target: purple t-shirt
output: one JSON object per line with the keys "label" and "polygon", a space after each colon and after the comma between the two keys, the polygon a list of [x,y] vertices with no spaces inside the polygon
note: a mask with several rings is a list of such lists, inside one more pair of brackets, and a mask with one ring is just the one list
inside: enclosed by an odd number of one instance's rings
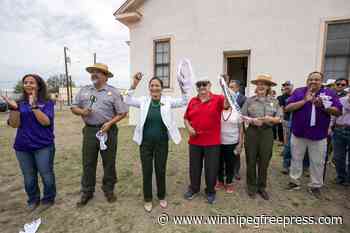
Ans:
{"label": "purple t-shirt", "polygon": [[15,151],[33,151],[45,148],[54,144],[54,104],[52,101],[42,102],[38,102],[38,106],[41,111],[47,115],[50,120],[50,126],[44,126],[39,123],[31,109],[31,107],[27,101],[19,101],[20,121],[20,126],[17,130],[14,146]]}
{"label": "purple t-shirt", "polygon": [[[312,108],[312,102],[307,102],[303,107],[292,113],[292,132],[295,136],[312,140],[322,140],[328,136],[328,130],[330,122],[331,116],[322,108],[316,106],[316,122],[315,126],[311,127],[310,125]],[[333,90],[326,88],[321,88],[319,92],[315,95],[318,96],[322,93],[326,95],[331,97],[332,106],[337,108],[341,111],[342,106],[336,94]],[[307,91],[307,87],[297,88],[293,93],[292,96],[288,98],[287,104],[293,103],[302,100],[305,96]]]}

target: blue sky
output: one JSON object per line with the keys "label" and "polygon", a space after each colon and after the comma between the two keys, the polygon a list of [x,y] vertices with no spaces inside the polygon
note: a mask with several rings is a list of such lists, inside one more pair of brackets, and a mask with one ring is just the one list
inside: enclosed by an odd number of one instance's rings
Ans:
{"label": "blue sky", "polygon": [[0,45],[2,56],[0,56],[0,88],[11,88],[25,73],[37,73],[46,78],[52,75],[64,72],[63,46],[69,47],[68,53],[72,61],[69,69],[74,81],[80,85],[89,84],[89,76],[85,71],[85,67],[93,63],[93,53],[97,52],[97,61],[108,64],[111,70],[117,78],[110,79],[110,84],[120,87],[127,87],[129,83],[129,50],[125,41],[129,40],[128,28],[114,19],[113,13],[125,0],[63,0],[59,1],[39,0],[0,0]]}

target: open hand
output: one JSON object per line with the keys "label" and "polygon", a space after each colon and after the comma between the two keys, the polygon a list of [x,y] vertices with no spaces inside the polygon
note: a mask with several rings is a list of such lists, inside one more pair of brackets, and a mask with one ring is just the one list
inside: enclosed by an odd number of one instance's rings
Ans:
{"label": "open hand", "polygon": [[1,96],[4,100],[10,107],[10,108],[14,109],[18,109],[18,103],[17,105],[16,101],[10,99],[9,97],[5,96]]}

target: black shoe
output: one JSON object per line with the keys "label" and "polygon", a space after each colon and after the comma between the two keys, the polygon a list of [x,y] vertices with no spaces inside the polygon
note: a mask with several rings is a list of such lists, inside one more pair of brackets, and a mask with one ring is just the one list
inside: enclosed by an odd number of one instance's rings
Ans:
{"label": "black shoe", "polygon": [[81,207],[85,206],[93,197],[93,194],[83,194],[82,193],[81,198],[79,202],[78,201],[76,205],[78,208]]}
{"label": "black shoe", "polygon": [[188,190],[185,194],[184,192],[184,199],[188,200],[192,200],[193,198],[197,196],[198,193],[194,193],[192,190]]}
{"label": "black shoe", "polygon": [[251,191],[247,191],[248,196],[252,199],[255,199],[256,197],[256,192]]}
{"label": "black shoe", "polygon": [[315,198],[320,199],[321,199],[321,193],[320,188],[309,188],[308,190]]}
{"label": "black shoe", "polygon": [[300,190],[300,186],[294,183],[290,182],[288,185],[287,190],[292,191],[296,190]]}
{"label": "black shoe", "polygon": [[116,202],[117,200],[117,198],[113,192],[107,192],[106,191],[105,196],[107,200],[107,202],[112,203]]}
{"label": "black shoe", "polygon": [[269,194],[264,190],[259,190],[258,193],[264,200],[270,200]]}
{"label": "black shoe", "polygon": [[282,172],[281,170],[282,174],[287,175],[289,174],[289,168],[283,168]]}

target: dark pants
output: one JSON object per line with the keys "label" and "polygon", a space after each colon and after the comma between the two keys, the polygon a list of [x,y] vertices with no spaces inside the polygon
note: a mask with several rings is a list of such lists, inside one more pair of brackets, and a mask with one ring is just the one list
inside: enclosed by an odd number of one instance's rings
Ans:
{"label": "dark pants", "polygon": [[221,145],[220,148],[220,159],[219,157],[220,162],[218,176],[218,180],[223,183],[224,183],[224,176],[226,176],[226,184],[230,184],[233,182],[235,163],[235,159],[236,155],[234,153],[235,147],[236,149],[237,144],[232,144],[234,145]]}
{"label": "dark pants", "polygon": [[334,132],[333,137],[333,144],[334,158],[336,162],[337,181],[341,182],[350,182],[350,153],[349,155],[350,147],[350,129],[345,129],[335,128],[333,132]]}
{"label": "dark pants", "polygon": [[235,154],[234,159],[234,177],[236,177],[240,175],[240,171],[241,163],[240,154]]}
{"label": "dark pants", "polygon": [[216,181],[218,173],[220,153],[220,145],[216,146],[203,146],[189,145],[189,159],[190,181],[191,183],[189,188],[192,192],[196,193],[200,191],[201,179],[203,164],[203,159],[204,161],[205,176],[206,186],[207,186],[205,190],[206,194],[215,194],[215,189]]}
{"label": "dark pants", "polygon": [[273,137],[276,141],[277,140],[281,142],[285,142],[284,141],[283,127],[282,123],[280,124],[274,125],[273,128]]}
{"label": "dark pants", "polygon": [[168,141],[161,141],[151,142],[143,141],[140,147],[140,155],[142,167],[143,179],[143,185],[144,201],[148,202],[152,201],[153,197],[152,192],[152,183],[153,167],[153,163],[154,163],[156,179],[157,189],[157,196],[159,200],[163,200],[166,195],[166,170],[168,154]]}
{"label": "dark pants", "polygon": [[[259,127],[249,126],[246,133],[245,140],[246,161],[247,165],[247,182],[248,190],[251,192],[261,191],[265,190],[267,181],[267,174],[270,160],[272,156],[273,140],[273,133],[272,128],[268,127]],[[258,176],[256,173],[256,169],[258,169]]]}
{"label": "dark pants", "polygon": [[117,138],[118,130],[116,126],[112,126],[108,132],[108,139],[106,143],[107,149],[103,151],[100,151],[100,144],[98,139],[96,138],[96,134],[100,129],[97,127],[85,126],[83,129],[83,146],[82,151],[83,173],[81,183],[81,191],[84,193],[90,194],[94,193],[95,189],[96,181],[96,171],[98,160],[98,156],[99,152],[100,152],[103,164],[104,174],[102,184],[102,190],[106,193],[110,193],[114,191],[115,184],[117,180],[116,171],[116,164],[117,142]]}
{"label": "dark pants", "polygon": [[38,172],[40,175],[43,183],[44,189],[44,194],[41,203],[47,203],[54,202],[56,195],[56,189],[54,169],[55,146],[53,145],[36,151],[30,152],[16,151],[16,156],[20,166],[24,179],[25,190],[27,194],[28,198],[28,204],[40,203],[40,191],[38,183]]}

